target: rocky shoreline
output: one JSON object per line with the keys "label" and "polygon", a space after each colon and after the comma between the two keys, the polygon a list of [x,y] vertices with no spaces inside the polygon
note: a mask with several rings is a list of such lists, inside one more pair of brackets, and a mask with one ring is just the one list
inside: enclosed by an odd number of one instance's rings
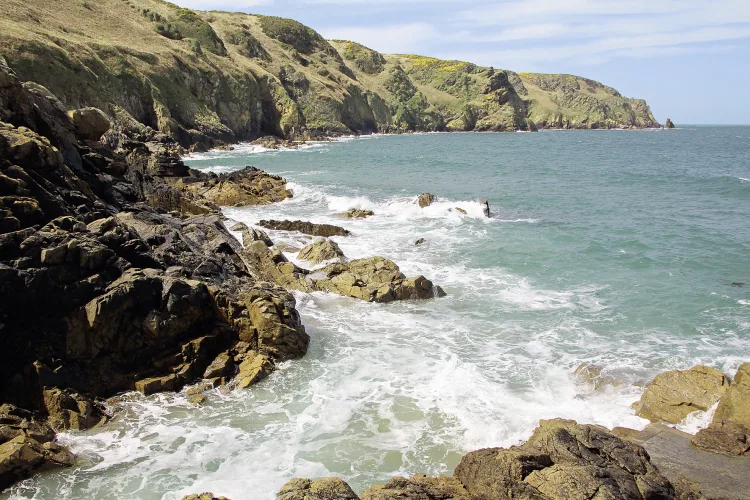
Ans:
{"label": "rocky shoreline", "polygon": [[[146,395],[189,387],[190,401],[199,406],[210,388],[244,389],[272,374],[278,362],[304,357],[310,341],[289,290],[330,292],[370,302],[437,299],[446,293],[424,276],[406,277],[394,263],[379,256],[350,261],[329,237],[349,235],[346,228],[299,221],[262,221],[262,228],[300,232],[322,238],[299,250],[299,259],[311,264],[306,270],[285,259],[281,249],[261,229],[232,226],[242,233],[242,244],[231,234],[219,207],[257,205],[282,201],[292,196],[284,179],[250,167],[225,175],[208,174],[190,169],[179,158],[184,149],[170,137],[146,128],[136,133],[111,128],[109,117],[95,107],[68,111],[55,96],[38,84],[22,83],[0,57],[0,381],[0,490],[34,473],[74,464],[75,457],[55,440],[56,432],[93,428],[112,418],[104,399],[134,389]],[[508,449],[479,450],[466,455],[452,478],[395,478],[358,496],[341,479],[294,479],[279,492],[279,499],[615,498],[716,498],[700,494],[694,478],[665,476],[639,443],[638,431],[545,420],[526,444]],[[717,404],[714,422],[691,439],[694,448],[750,460],[750,364],[743,365],[731,382],[724,374],[705,367],[660,375],[647,387],[635,411],[654,422],[678,423],[693,411],[705,411]],[[365,218],[373,213],[353,210],[340,215],[345,218]],[[435,197],[426,192],[417,199],[426,207]]]}

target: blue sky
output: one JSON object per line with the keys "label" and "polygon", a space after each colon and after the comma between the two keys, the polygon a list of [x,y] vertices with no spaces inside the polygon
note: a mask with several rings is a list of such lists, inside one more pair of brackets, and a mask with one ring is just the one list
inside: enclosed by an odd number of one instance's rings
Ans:
{"label": "blue sky", "polygon": [[176,0],[179,5],[202,10],[218,9],[290,17],[310,26],[327,38],[351,39],[385,53],[414,53],[448,59],[457,59],[510,70],[576,74],[588,77],[614,87],[626,96],[646,98],[660,123],[670,116],[675,123],[750,123],[750,0],[334,0]]}

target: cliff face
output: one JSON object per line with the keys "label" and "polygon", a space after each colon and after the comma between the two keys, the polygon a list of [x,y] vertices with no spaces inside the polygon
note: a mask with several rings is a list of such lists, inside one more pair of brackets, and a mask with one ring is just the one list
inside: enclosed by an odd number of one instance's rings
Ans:
{"label": "cliff face", "polygon": [[236,13],[191,11],[159,0],[64,0],[52,3],[41,0],[7,0],[0,24],[0,52],[22,80],[40,83],[58,97],[67,109],[91,106],[103,109],[114,121],[115,129],[134,131],[147,126],[170,135],[184,146],[195,144],[202,147],[266,135],[300,138],[342,133],[393,132],[412,130],[532,130],[537,126],[589,128],[658,126],[645,102],[623,98],[615,90],[593,81],[566,75],[519,74],[456,61],[446,61],[410,55],[384,55],[352,42],[325,40],[313,30],[292,20]]}

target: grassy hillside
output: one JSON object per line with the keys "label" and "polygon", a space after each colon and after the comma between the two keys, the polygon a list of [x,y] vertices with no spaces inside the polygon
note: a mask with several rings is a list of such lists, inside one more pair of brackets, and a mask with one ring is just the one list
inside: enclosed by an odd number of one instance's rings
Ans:
{"label": "grassy hillside", "polygon": [[656,126],[646,102],[623,98],[615,90],[593,81],[566,75],[520,74],[459,62],[409,55],[384,55],[349,41],[327,41],[312,29],[289,19],[235,13],[190,11],[160,0],[6,0],[0,24],[0,52],[22,80],[43,84],[68,107],[97,106],[114,117],[118,129],[137,130],[147,126],[173,136],[183,144],[204,147],[221,142],[250,139],[266,134],[298,138],[356,132],[426,130],[526,130],[541,126],[564,126],[588,128]]}

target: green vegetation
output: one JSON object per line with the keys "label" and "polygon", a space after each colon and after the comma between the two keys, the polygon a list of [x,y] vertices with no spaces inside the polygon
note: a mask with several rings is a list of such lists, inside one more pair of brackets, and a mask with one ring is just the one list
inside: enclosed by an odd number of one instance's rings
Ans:
{"label": "green vegetation", "polygon": [[588,79],[567,75],[520,74],[459,61],[448,61],[413,55],[385,55],[352,41],[327,41],[310,28],[290,19],[236,13],[191,11],[161,0],[109,0],[60,2],[52,8],[46,0],[10,0],[0,21],[0,52],[23,80],[36,82],[57,96],[65,107],[98,106],[115,119],[115,128],[132,129],[148,126],[173,136],[184,145],[207,145],[273,134],[305,139],[331,133],[416,131],[421,130],[533,130],[535,126],[592,128],[655,126],[655,121],[645,101],[625,98],[613,89]]}

